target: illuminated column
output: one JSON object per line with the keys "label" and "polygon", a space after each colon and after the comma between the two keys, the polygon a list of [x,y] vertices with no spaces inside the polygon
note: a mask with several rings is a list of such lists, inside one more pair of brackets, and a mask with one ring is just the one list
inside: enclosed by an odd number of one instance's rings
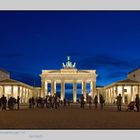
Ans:
{"label": "illuminated column", "polygon": [[3,95],[3,93],[4,89],[2,85],[2,91],[0,97],[0,99]]}
{"label": "illuminated column", "polygon": [[92,95],[91,96],[93,99],[96,94],[96,85],[94,81],[91,81],[90,84],[90,90]]}
{"label": "illuminated column", "polygon": [[56,93],[56,86],[57,82],[55,80],[54,82],[54,93]]}
{"label": "illuminated column", "polygon": [[106,94],[106,101],[108,104],[108,89],[105,90]]}
{"label": "illuminated column", "polygon": [[106,104],[108,102],[107,97],[107,89],[105,89],[105,96]]}
{"label": "illuminated column", "polygon": [[23,103],[25,103],[25,86],[23,89]]}
{"label": "illuminated column", "polygon": [[122,103],[124,103],[124,84],[122,87]]}
{"label": "illuminated column", "polygon": [[26,103],[26,87],[24,90],[24,103]]}
{"label": "illuminated column", "polygon": [[108,87],[108,103],[110,103],[110,89]]}
{"label": "illuminated column", "polygon": [[86,82],[84,81],[82,81],[82,93],[85,99],[86,99]]}
{"label": "illuminated column", "polygon": [[114,98],[113,87],[111,88],[111,92],[112,104],[114,102]]}
{"label": "illuminated column", "polygon": [[41,82],[42,88],[42,92],[41,97],[45,97],[45,79],[43,78]]}
{"label": "illuminated column", "polygon": [[61,81],[61,100],[63,101],[65,97],[65,82],[63,81]]}
{"label": "illuminated column", "polygon": [[77,101],[77,84],[75,80],[73,83],[73,102],[76,103]]}
{"label": "illuminated column", "polygon": [[117,98],[118,95],[118,86],[115,86],[115,92]]}
{"label": "illuminated column", "polygon": [[30,90],[28,88],[28,99],[29,101],[30,94]]}
{"label": "illuminated column", "polygon": [[109,88],[109,92],[110,104],[112,102],[111,97],[111,88]]}
{"label": "illuminated column", "polygon": [[96,81],[93,81],[93,98],[96,94]]}
{"label": "illuminated column", "polygon": [[[27,102],[29,100],[30,96],[30,89],[28,87],[27,92]],[[31,89],[32,91],[34,90],[32,89]]]}
{"label": "illuminated column", "polygon": [[112,97],[111,90],[111,86],[110,88],[110,103],[112,103]]}
{"label": "illuminated column", "polygon": [[5,86],[3,86],[3,95],[5,95]]}
{"label": "illuminated column", "polygon": [[[27,103],[28,98],[27,100],[28,92],[28,88],[26,88],[25,92],[26,90],[25,95],[25,102]],[[34,95],[33,94],[33,96],[34,96]]]}
{"label": "illuminated column", "polygon": [[133,85],[131,85],[131,91],[130,100],[133,101],[134,101],[133,96]]}
{"label": "illuminated column", "polygon": [[108,99],[108,89],[106,89],[106,102],[108,103],[109,102]]}
{"label": "illuminated column", "polygon": [[137,93],[139,96],[139,86],[137,86]]}
{"label": "illuminated column", "polygon": [[13,97],[14,94],[13,85],[11,85],[11,96]]}
{"label": "illuminated column", "polygon": [[140,85],[138,85],[138,94],[140,98]]}
{"label": "illuminated column", "polygon": [[48,81],[45,81],[45,88],[44,86],[45,90],[45,92],[44,90],[45,94],[44,96],[48,95]]}
{"label": "illuminated column", "polygon": [[23,86],[22,88],[21,92],[22,90],[21,94],[21,98],[22,104],[24,102],[23,91]]}
{"label": "illuminated column", "polygon": [[18,95],[20,98],[20,86],[18,86]]}
{"label": "illuminated column", "polygon": [[113,99],[114,101],[114,87],[112,87],[112,91]]}
{"label": "illuminated column", "polygon": [[[96,92],[96,94],[98,99],[98,103],[99,103],[100,93],[98,89]],[[92,95],[93,100],[94,98],[94,96]]]}
{"label": "illuminated column", "polygon": [[110,87],[110,92],[111,104],[112,102],[112,87]]}
{"label": "illuminated column", "polygon": [[52,81],[51,84],[51,94],[53,97],[54,93],[54,81]]}
{"label": "illuminated column", "polygon": [[116,100],[117,97],[117,86],[115,86],[114,89],[114,94]]}

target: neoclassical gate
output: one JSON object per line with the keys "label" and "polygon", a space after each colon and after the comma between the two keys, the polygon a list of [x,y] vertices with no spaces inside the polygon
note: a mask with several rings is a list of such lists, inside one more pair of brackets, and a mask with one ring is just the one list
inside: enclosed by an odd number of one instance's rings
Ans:
{"label": "neoclassical gate", "polygon": [[86,98],[86,84],[89,83],[90,83],[90,93],[93,98],[96,93],[96,70],[78,70],[76,67],[76,63],[72,63],[70,60],[70,58],[68,55],[66,64],[62,63],[63,68],[59,70],[42,70],[41,78],[42,86],[42,96],[45,97],[48,93],[48,86],[49,82],[51,85],[51,94],[54,95],[52,94],[56,93],[56,85],[57,83],[61,84],[61,99],[62,101],[65,97],[65,84],[68,83],[72,83],[73,85],[73,102],[76,102],[77,100],[77,83],[82,83],[82,93]]}

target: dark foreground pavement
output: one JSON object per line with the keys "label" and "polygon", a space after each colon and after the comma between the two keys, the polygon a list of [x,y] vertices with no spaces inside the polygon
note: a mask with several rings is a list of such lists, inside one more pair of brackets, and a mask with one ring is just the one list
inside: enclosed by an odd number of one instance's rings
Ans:
{"label": "dark foreground pavement", "polygon": [[62,107],[58,109],[48,109],[44,108],[28,109],[27,106],[22,106],[22,109],[18,111],[17,110],[11,111],[0,111],[0,129],[140,129],[140,112],[126,112],[126,107],[125,109],[124,107],[122,112],[118,112],[116,111],[116,107],[110,106],[105,106],[104,110],[97,109],[97,110],[93,109],[89,110],[87,107],[84,109],[80,109],[79,105],[72,105],[74,106],[63,108],[65,107]]}

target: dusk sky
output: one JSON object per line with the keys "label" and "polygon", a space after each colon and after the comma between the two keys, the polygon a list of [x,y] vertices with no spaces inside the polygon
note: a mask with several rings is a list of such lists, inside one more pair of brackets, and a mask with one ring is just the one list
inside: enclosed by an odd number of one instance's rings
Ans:
{"label": "dusk sky", "polygon": [[79,69],[91,69],[96,70],[98,75],[97,80],[97,85],[101,86],[109,84],[113,82],[127,78],[127,73],[132,70],[140,66],[140,12],[111,12],[99,11],[83,12],[79,11],[75,12],[55,11],[33,12],[7,12],[1,11],[0,14],[0,67],[10,72],[12,78],[25,82],[31,85],[35,84],[37,87],[40,83],[40,79],[39,75],[42,69],[62,69],[62,62],[66,62],[66,57],[67,55],[71,56],[71,61],[75,62],[77,63],[76,67]]}

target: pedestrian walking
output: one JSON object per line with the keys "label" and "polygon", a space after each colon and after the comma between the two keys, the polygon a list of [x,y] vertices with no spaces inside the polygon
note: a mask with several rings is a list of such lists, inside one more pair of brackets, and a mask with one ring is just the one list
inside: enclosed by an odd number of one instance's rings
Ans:
{"label": "pedestrian walking", "polygon": [[2,110],[6,110],[7,102],[7,100],[5,96],[3,95],[1,99]]}
{"label": "pedestrian walking", "polygon": [[66,105],[66,99],[65,97],[63,101],[64,103],[64,108]]}
{"label": "pedestrian walking", "polygon": [[19,111],[20,107],[20,98],[21,97],[17,96],[17,108]]}
{"label": "pedestrian walking", "polygon": [[84,103],[85,105],[84,96],[82,94],[80,98],[81,108],[85,109],[84,108]]}
{"label": "pedestrian walking", "polygon": [[97,109],[98,101],[98,99],[97,94],[94,99],[95,109]]}
{"label": "pedestrian walking", "polygon": [[139,96],[140,95],[136,94],[135,103],[137,111],[138,113],[139,111],[139,107],[140,103]]}
{"label": "pedestrian walking", "polygon": [[101,94],[100,97],[100,105],[102,110],[103,108],[103,107],[105,100],[104,102],[104,98]]}
{"label": "pedestrian walking", "polygon": [[118,97],[117,95],[117,111],[121,111],[122,101],[122,97],[120,93]]}

